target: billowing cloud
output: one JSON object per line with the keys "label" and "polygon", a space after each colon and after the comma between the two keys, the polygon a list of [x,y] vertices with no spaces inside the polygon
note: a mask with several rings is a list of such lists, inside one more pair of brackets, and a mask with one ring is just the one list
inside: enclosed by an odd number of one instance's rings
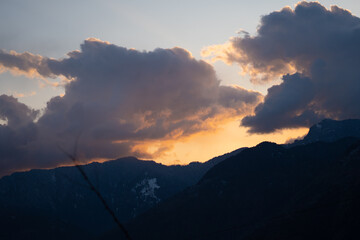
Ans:
{"label": "billowing cloud", "polygon": [[261,133],[271,132],[275,129],[299,127],[307,126],[319,121],[325,117],[321,112],[316,113],[316,106],[313,106],[312,101],[315,96],[312,83],[310,79],[299,74],[292,75],[285,75],[283,78],[283,83],[269,88],[264,102],[259,104],[255,109],[255,116],[248,116],[242,119],[242,125],[251,127],[249,132],[263,132]]}
{"label": "billowing cloud", "polygon": [[360,118],[360,109],[357,104],[360,100],[360,43],[360,19],[344,9],[334,6],[328,9],[317,2],[299,2],[294,9],[286,7],[281,10],[263,16],[255,36],[245,35],[232,38],[227,44],[219,46],[212,46],[204,50],[203,54],[209,56],[213,53],[216,58],[232,63],[238,63],[244,72],[249,74],[253,82],[259,84],[280,78],[284,79],[280,85],[270,88],[264,102],[257,106],[254,116],[249,116],[243,119],[242,124],[250,128],[250,132],[271,132],[278,129],[308,126],[324,117],[339,119],[354,118]]}
{"label": "billowing cloud", "polygon": [[[23,148],[23,159],[33,159],[24,163],[19,156],[11,160],[18,163],[19,168],[48,167],[67,163],[63,155],[56,147],[56,144],[66,149],[71,149],[77,136],[81,134],[79,141],[79,151],[85,161],[97,158],[112,158],[134,154],[149,157],[149,153],[138,148],[139,144],[150,141],[161,140],[165,142],[206,130],[212,130],[227,121],[249,114],[262,99],[261,94],[238,87],[221,86],[212,66],[203,61],[195,60],[189,52],[181,48],[165,49],[158,49],[148,52],[128,49],[95,39],[88,39],[81,46],[81,50],[69,53],[67,58],[57,60],[26,53],[0,52],[0,64],[4,67],[27,74],[31,72],[44,77],[62,76],[72,80],[65,85],[65,96],[54,97],[49,101],[43,114],[36,122],[32,121],[34,129],[33,139],[29,140]],[[160,146],[156,154],[165,150],[170,146]],[[1,127],[7,129],[11,128],[10,123]],[[3,173],[8,170],[4,165]]]}
{"label": "billowing cloud", "polygon": [[25,104],[21,103],[18,102],[16,98],[9,96],[5,95],[1,95],[0,98],[0,119],[6,121],[8,126],[12,128],[18,128],[28,124],[34,121],[39,112],[31,109],[26,106]]}
{"label": "billowing cloud", "polygon": [[34,121],[39,113],[27,107],[26,105],[19,102],[13,97],[5,95],[0,95],[0,119],[8,123],[5,125],[0,125],[0,174],[4,174],[19,168],[17,158],[24,164],[28,159],[26,153],[27,144],[35,139],[36,139],[36,128]]}

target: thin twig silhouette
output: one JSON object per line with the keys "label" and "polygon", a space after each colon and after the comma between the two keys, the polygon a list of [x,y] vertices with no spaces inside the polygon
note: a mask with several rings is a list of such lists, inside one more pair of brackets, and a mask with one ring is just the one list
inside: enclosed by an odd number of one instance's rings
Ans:
{"label": "thin twig silhouette", "polygon": [[102,203],[105,208],[119,228],[124,234],[127,240],[132,240],[129,233],[124,226],[118,219],[115,214],[109,206],[102,195],[101,194],[92,183],[87,175],[80,165],[77,162],[77,158],[76,156],[78,141],[80,135],[79,135],[76,140],[74,148],[74,153],[72,154],[69,153],[59,146],[58,147],[60,150],[62,152],[70,159],[72,160],[75,166],[81,174],[85,181],[86,181],[90,188],[96,195]]}

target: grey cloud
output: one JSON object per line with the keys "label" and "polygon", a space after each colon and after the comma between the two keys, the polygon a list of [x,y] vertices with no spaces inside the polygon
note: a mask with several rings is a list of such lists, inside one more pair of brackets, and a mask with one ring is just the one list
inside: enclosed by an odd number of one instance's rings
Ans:
{"label": "grey cloud", "polygon": [[249,132],[269,132],[284,128],[307,127],[319,119],[325,117],[337,119],[360,118],[360,109],[357,104],[360,100],[360,44],[360,19],[349,12],[336,6],[327,9],[318,2],[299,2],[294,10],[288,7],[262,17],[260,25],[255,36],[243,36],[232,38],[229,46],[222,56],[227,61],[238,63],[245,71],[251,75],[253,82],[258,83],[268,82],[283,76],[284,81],[280,85],[270,88],[264,102],[256,108],[255,115],[244,118],[242,124],[250,128]]}
{"label": "grey cloud", "polygon": [[39,113],[38,111],[30,109],[25,104],[21,103],[15,98],[10,96],[4,95],[0,95],[0,119],[5,121],[7,122],[7,126],[11,128],[18,128],[27,124],[34,121],[36,117]]}
{"label": "grey cloud", "polygon": [[[176,139],[215,127],[214,122],[222,123],[251,113],[256,105],[262,100],[261,94],[237,87],[222,87],[212,66],[203,61],[199,61],[193,58],[190,53],[181,48],[165,49],[158,49],[148,52],[128,49],[94,39],[88,39],[81,46],[81,50],[69,53],[67,58],[56,60],[43,57],[39,63],[41,67],[31,65],[30,71],[35,71],[44,77],[61,75],[74,80],[65,85],[65,95],[61,97],[54,97],[48,103],[44,113],[35,124],[37,133],[36,139],[29,143],[26,154],[36,159],[31,167],[48,167],[66,163],[66,159],[56,149],[57,144],[66,149],[71,149],[77,136],[81,134],[79,145],[84,162],[95,158],[112,158],[128,155],[149,156],[148,151],[133,147],[145,141]],[[12,68],[25,70],[13,63]],[[22,59],[23,54],[12,54]],[[160,149],[168,149],[170,146],[161,146]]]}
{"label": "grey cloud", "polygon": [[32,54],[27,52],[21,54],[11,51],[10,53],[3,51],[5,50],[0,50],[0,66],[17,71],[31,74],[31,72],[35,70],[35,71],[39,73],[39,75],[46,77],[52,77],[51,71],[48,67],[47,64],[48,58],[44,58],[41,56]]}
{"label": "grey cloud", "polygon": [[[66,128],[72,128],[74,124],[80,124],[85,127],[89,127],[94,134],[110,140],[151,139],[162,138],[174,131],[181,131],[186,135],[200,130],[201,126],[206,119],[212,118],[227,110],[229,102],[238,103],[230,106],[243,114],[248,113],[248,109],[243,110],[242,104],[254,105],[259,102],[260,94],[253,92],[248,92],[242,89],[233,88],[234,94],[226,100],[223,96],[226,89],[220,86],[213,68],[205,62],[193,59],[188,52],[180,48],[168,49],[157,49],[152,52],[142,52],[131,50],[95,40],[87,40],[81,46],[81,51],[69,58],[57,62],[53,61],[48,64],[53,73],[77,79],[66,86],[66,96],[55,100],[56,104],[48,107],[57,109],[48,112],[40,119],[39,124],[53,124],[47,119],[64,118],[71,120]],[[109,131],[109,136],[103,133]]]}
{"label": "grey cloud", "polygon": [[[27,107],[26,105],[19,102],[13,97],[5,95],[0,95],[0,119],[4,120],[8,123],[5,125],[0,125],[0,175],[7,174],[16,169],[25,169],[29,166],[27,166],[28,159],[26,156],[28,144],[36,138],[37,132],[36,126],[33,122],[38,114],[38,111],[35,111]],[[22,164],[19,168],[19,159]]]}
{"label": "grey cloud", "polygon": [[345,58],[349,53],[353,57],[360,51],[357,43],[359,39],[359,29],[360,19],[354,16],[349,12],[334,5],[328,10],[317,2],[299,2],[294,10],[287,7],[279,11],[271,13],[262,17],[256,36],[252,36],[236,37],[231,39],[232,51],[227,52],[227,60],[238,63],[253,75],[252,81],[259,83],[266,81],[270,81],[274,78],[285,74],[295,70],[310,74],[309,70],[314,61],[321,59],[326,61],[336,57],[341,58]]}
{"label": "grey cloud", "polygon": [[313,101],[315,94],[311,79],[300,75],[301,74],[296,74],[292,75],[285,75],[283,78],[283,83],[274,86],[268,89],[268,93],[265,98],[263,103],[260,103],[255,109],[255,116],[248,116],[242,119],[242,125],[250,128],[249,132],[258,132],[265,133],[274,131],[274,129],[289,128],[308,126],[320,120],[325,117],[321,113],[317,113],[316,110],[317,106],[314,106]]}

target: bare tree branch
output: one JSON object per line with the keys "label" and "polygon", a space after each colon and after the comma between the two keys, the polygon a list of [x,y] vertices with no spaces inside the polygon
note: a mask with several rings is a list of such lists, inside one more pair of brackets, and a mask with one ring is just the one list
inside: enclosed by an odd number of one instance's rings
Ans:
{"label": "bare tree branch", "polygon": [[69,153],[59,146],[58,147],[68,158],[72,160],[75,166],[79,171],[84,179],[86,181],[90,188],[97,196],[100,200],[107,211],[111,216],[119,228],[124,234],[127,240],[132,240],[132,239],[129,234],[129,233],[124,226],[118,219],[115,214],[109,206],[102,195],[101,194],[95,187],[91,182],[87,175],[80,165],[77,163],[77,159],[76,155],[78,142],[80,135],[80,133],[76,139],[76,140],[74,148],[74,153],[72,154]]}

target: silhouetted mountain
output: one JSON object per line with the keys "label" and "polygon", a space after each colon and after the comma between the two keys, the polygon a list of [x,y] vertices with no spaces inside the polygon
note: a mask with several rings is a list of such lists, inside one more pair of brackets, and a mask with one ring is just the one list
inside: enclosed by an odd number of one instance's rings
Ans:
{"label": "silhouetted mountain", "polygon": [[21,206],[13,207],[9,207],[4,208],[0,208],[1,215],[0,216],[0,239],[22,240],[35,239],[42,239],[61,240],[68,239],[72,240],[79,239],[92,239],[92,236],[84,230],[64,222],[55,216],[51,216],[45,213],[43,209],[31,208],[22,208]]}
{"label": "silhouetted mountain", "polygon": [[337,164],[331,171],[318,177],[306,190],[304,190],[290,206],[285,213],[267,222],[257,229],[248,239],[255,240],[273,240],[282,239],[293,240],[322,239],[339,239],[356,240],[360,238],[359,228],[360,226],[360,208],[359,204],[360,200],[360,142],[357,142]]}
{"label": "silhouetted mountain", "polygon": [[[263,227],[268,225],[271,233],[272,225],[276,220],[284,216],[297,217],[296,211],[310,209],[319,205],[331,205],[333,201],[338,202],[336,211],[324,210],[320,216],[309,221],[306,219],[314,217],[311,212],[291,222],[284,220],[280,223],[278,229],[282,229],[281,225],[294,227],[304,232],[303,236],[308,237],[299,239],[320,239],[318,234],[316,238],[311,237],[312,229],[327,230],[340,235],[345,232],[340,228],[340,224],[334,224],[340,229],[323,229],[321,220],[325,220],[329,223],[333,219],[347,219],[354,222],[345,229],[354,235],[359,219],[359,208],[356,203],[360,192],[360,160],[359,155],[352,155],[355,148],[358,152],[359,143],[357,138],[346,138],[332,143],[319,142],[287,148],[273,143],[264,142],[253,148],[247,149],[234,156],[227,159],[210,169],[198,183],[155,207],[128,224],[129,231],[135,240],[150,239],[231,239],[262,239],[263,235],[256,236],[257,231],[267,233]],[[118,238],[121,234],[112,232],[103,239]],[[273,237],[267,239],[290,239]],[[333,236],[328,232],[325,236]],[[345,192],[347,197],[341,197]]]}
{"label": "silhouetted mountain", "polygon": [[[360,209],[357,204],[360,199],[360,120],[348,120],[342,121],[324,120],[311,128],[305,138],[290,145],[281,145],[265,142],[248,149],[240,149],[228,154],[214,158],[205,163],[195,162],[185,166],[166,166],[150,161],[143,161],[130,157],[102,163],[94,163],[82,166],[93,184],[97,187],[117,216],[123,222],[131,221],[126,225],[135,240],[150,239],[270,239],[358,239],[357,228],[360,224]],[[0,239],[25,239],[29,237],[40,239],[90,239],[107,232],[102,239],[121,239],[122,234],[118,232],[113,221],[75,167],[63,167],[49,170],[33,170],[28,172],[16,173],[0,179]]]}
{"label": "silhouetted mountain", "polygon": [[[72,237],[77,231],[95,235],[113,228],[116,226],[110,216],[75,167],[63,167],[49,170],[32,170],[28,172],[15,173],[0,179],[0,214],[6,223],[0,224],[7,231],[0,231],[0,240],[12,233],[17,232],[19,236],[28,234],[27,229],[32,231],[39,240],[39,232],[44,232],[44,239],[48,239],[48,235],[42,228],[53,229],[54,236],[63,236],[67,230]],[[215,158],[203,163],[196,162],[185,166],[176,165],[172,166],[167,166],[150,161],[144,161],[129,157],[103,163],[94,163],[82,166],[92,182],[101,193],[122,223],[127,221],[164,200],[197,182],[209,168],[240,151],[240,149],[233,152]],[[15,230],[33,217],[32,224],[27,224],[28,228],[20,228],[24,231]]]}
{"label": "silhouetted mountain", "polygon": [[325,119],[320,122],[312,126],[309,130],[308,134],[301,140],[296,140],[294,143],[287,145],[291,147],[299,145],[303,145],[311,143],[320,141],[325,142],[331,142],[347,137],[356,137],[360,138],[360,119],[351,119],[339,121],[329,119]]}

